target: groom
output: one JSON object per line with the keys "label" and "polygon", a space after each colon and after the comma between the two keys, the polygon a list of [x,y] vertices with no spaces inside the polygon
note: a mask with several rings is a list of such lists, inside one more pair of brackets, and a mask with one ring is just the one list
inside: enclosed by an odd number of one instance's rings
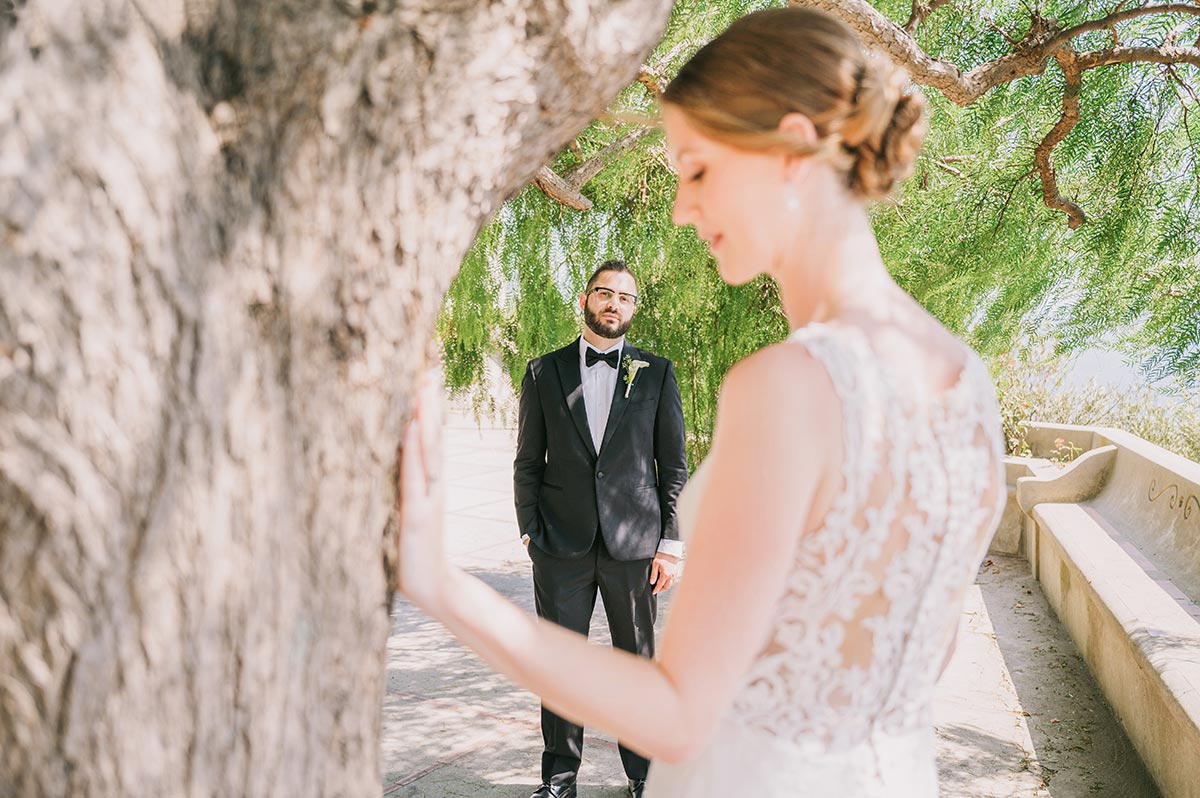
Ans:
{"label": "groom", "polygon": [[[579,300],[585,324],[581,339],[529,363],[520,391],[517,449],[514,470],[516,515],[532,561],[537,615],[586,636],[598,592],[602,596],[614,646],[647,657],[653,657],[657,594],[669,588],[678,576],[682,551],[674,505],[687,477],[682,403],[671,362],[627,344],[624,340],[637,306],[637,285],[627,265],[611,259],[596,269]],[[530,798],[575,798],[584,729],[542,708],[541,722],[544,742],[541,769],[542,785]],[[649,761],[622,745],[618,748],[633,798],[641,797]]]}

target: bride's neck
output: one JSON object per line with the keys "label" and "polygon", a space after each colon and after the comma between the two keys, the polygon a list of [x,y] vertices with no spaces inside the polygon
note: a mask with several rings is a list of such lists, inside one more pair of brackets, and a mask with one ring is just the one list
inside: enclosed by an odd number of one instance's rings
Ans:
{"label": "bride's neck", "polygon": [[790,249],[790,255],[773,274],[779,284],[784,311],[791,330],[816,322],[836,322],[850,316],[879,309],[894,298],[897,287],[886,270],[865,210],[857,204],[836,222],[810,225],[805,239]]}

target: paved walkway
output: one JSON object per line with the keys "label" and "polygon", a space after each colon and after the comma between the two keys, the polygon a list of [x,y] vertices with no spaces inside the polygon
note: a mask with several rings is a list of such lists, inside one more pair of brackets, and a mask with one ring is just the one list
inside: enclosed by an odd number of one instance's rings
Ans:
{"label": "paved walkway", "polygon": [[[1057,623],[1022,560],[993,557],[986,562],[964,610],[958,650],[940,685],[936,712],[942,792],[946,798],[999,798],[1011,796],[1042,798],[1154,798],[1158,795],[1063,629]],[[389,647],[387,692],[383,708],[382,794],[410,798],[526,798],[535,787],[541,745],[536,698],[491,672],[480,660],[404,601],[397,601]],[[530,563],[517,538],[512,498],[513,430],[483,426],[461,413],[451,413],[445,426],[448,549],[456,562],[532,613]],[[614,740],[588,732],[580,781],[580,798],[618,798],[625,783]],[[610,644],[600,601],[590,637],[599,644]],[[660,605],[660,625],[669,611],[669,599]]]}

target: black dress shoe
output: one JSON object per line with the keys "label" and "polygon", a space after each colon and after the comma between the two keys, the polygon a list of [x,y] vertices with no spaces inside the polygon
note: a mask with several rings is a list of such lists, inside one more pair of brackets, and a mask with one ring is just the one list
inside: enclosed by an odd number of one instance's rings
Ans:
{"label": "black dress shoe", "polygon": [[577,789],[575,783],[559,785],[552,785],[548,783],[543,783],[529,798],[577,798]]}
{"label": "black dress shoe", "polygon": [[630,779],[628,787],[630,798],[642,798],[646,782],[645,780],[636,780]]}

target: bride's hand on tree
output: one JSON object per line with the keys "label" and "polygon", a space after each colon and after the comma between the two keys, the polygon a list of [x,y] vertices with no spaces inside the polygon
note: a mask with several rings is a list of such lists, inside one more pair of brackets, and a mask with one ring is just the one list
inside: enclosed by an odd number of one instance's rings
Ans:
{"label": "bride's hand on tree", "polygon": [[427,373],[418,392],[416,413],[405,430],[400,458],[397,504],[397,552],[395,572],[395,587],[418,605],[428,609],[436,604],[444,586],[449,568],[444,551],[444,492],[441,478],[442,456],[442,380],[440,370],[434,369]]}

